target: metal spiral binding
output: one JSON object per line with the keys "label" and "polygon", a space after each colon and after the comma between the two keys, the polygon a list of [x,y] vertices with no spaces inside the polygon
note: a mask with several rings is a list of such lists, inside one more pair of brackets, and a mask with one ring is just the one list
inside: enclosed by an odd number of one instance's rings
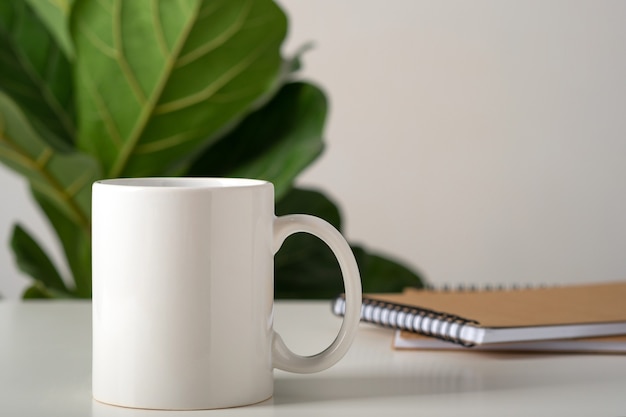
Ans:
{"label": "metal spiral binding", "polygon": [[469,284],[460,283],[456,284],[440,284],[442,285],[426,284],[423,290],[445,292],[466,292],[489,291],[509,291],[533,289],[554,287],[559,285],[554,283],[550,284],[544,283],[531,283],[521,284],[517,283],[503,284],[502,283],[496,284],[492,284],[488,283],[484,284]]}
{"label": "metal spiral binding", "polygon": [[[478,322],[453,315],[432,310],[364,298],[361,310],[361,321],[372,323],[391,328],[415,332],[468,347],[474,346],[474,344],[461,339],[461,332],[464,326],[470,324],[476,324]],[[340,316],[345,314],[345,301],[344,297],[337,297],[333,305],[333,313]]]}

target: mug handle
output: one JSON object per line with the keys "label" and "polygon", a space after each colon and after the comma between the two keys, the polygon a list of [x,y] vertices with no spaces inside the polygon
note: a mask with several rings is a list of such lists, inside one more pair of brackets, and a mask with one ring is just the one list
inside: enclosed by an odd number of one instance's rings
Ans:
{"label": "mug handle", "polygon": [[362,295],[360,276],[357,264],[349,245],[341,234],[329,223],[317,217],[309,215],[298,214],[278,217],[274,219],[274,254],[278,251],[287,237],[295,233],[302,232],[311,234],[319,238],[327,244],[337,258],[342,273],[345,290],[346,307],[342,325],[336,338],[326,349],[319,353],[311,356],[301,356],[294,353],[288,348],[278,333],[274,332],[272,345],[273,367],[279,369],[291,372],[304,373],[311,373],[321,371],[330,367],[340,360],[346,353],[356,334],[360,318]]}

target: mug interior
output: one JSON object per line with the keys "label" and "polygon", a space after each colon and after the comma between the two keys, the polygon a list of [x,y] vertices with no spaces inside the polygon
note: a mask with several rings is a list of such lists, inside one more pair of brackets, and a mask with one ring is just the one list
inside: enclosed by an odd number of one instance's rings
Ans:
{"label": "mug interior", "polygon": [[174,188],[216,188],[239,187],[246,187],[257,186],[267,184],[267,181],[253,179],[235,178],[220,178],[198,177],[155,177],[151,178],[123,178],[102,180],[95,182],[99,184],[119,186],[134,187]]}

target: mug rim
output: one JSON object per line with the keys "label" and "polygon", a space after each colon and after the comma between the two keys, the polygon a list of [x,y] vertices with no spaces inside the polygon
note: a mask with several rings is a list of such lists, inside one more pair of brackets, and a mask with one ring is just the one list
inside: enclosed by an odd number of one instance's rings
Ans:
{"label": "mug rim", "polygon": [[243,178],[211,177],[140,177],[138,178],[120,178],[106,179],[95,181],[93,186],[100,185],[124,188],[159,189],[213,189],[236,188],[248,188],[271,184],[264,180]]}

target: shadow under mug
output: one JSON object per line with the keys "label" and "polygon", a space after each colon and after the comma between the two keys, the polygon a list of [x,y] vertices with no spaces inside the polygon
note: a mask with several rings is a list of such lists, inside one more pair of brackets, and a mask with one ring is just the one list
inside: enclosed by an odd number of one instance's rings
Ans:
{"label": "shadow under mug", "polygon": [[[216,178],[140,178],[103,180],[93,184],[92,233],[93,257],[93,397],[100,402],[128,407],[154,409],[208,409],[238,406],[262,402],[273,395],[273,368],[302,373],[317,372],[332,366],[346,353],[358,327],[361,304],[361,284],[357,265],[349,246],[339,232],[321,218],[301,214],[278,217],[274,216],[274,189],[271,183],[259,180]],[[316,235],[331,248],[337,258],[343,275],[347,304],[346,313],[337,337],[329,347],[316,355],[305,357],[292,353],[273,329],[273,257],[288,236],[299,231]]]}

